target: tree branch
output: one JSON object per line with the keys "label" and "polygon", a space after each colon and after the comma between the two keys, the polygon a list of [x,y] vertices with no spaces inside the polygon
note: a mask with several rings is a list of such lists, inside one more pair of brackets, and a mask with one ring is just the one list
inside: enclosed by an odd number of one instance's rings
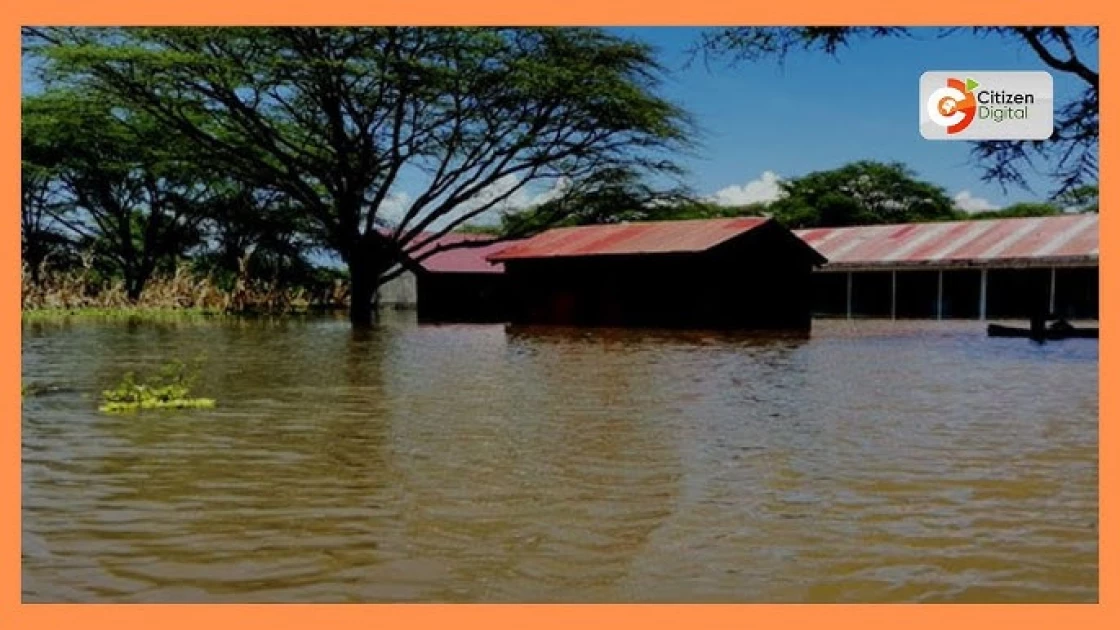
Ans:
{"label": "tree branch", "polygon": [[1039,57],[1045,63],[1055,69],[1076,75],[1090,85],[1094,90],[1099,89],[1099,73],[1092,71],[1080,61],[1064,28],[1059,28],[1056,35],[1069,53],[1069,58],[1064,60],[1060,59],[1052,53],[1041,39],[1044,29],[1037,27],[1021,27],[1014,29]]}

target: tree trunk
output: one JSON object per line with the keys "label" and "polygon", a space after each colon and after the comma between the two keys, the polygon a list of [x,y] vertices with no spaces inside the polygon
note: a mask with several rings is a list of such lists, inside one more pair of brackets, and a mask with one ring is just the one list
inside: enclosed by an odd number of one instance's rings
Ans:
{"label": "tree trunk", "polygon": [[125,280],[126,296],[131,303],[138,303],[146,283],[146,278],[139,275],[127,274]]}
{"label": "tree trunk", "polygon": [[368,327],[372,325],[376,311],[374,301],[382,275],[393,267],[395,258],[387,245],[379,240],[366,238],[356,247],[347,258],[351,287],[350,320],[353,327]]}
{"label": "tree trunk", "polygon": [[356,260],[349,265],[351,285],[350,307],[349,311],[350,321],[353,327],[372,327],[374,314],[373,297],[377,287],[377,275],[370,265],[366,264],[361,260]]}
{"label": "tree trunk", "polygon": [[26,248],[23,258],[30,273],[33,285],[40,286],[42,278],[41,277],[44,255],[39,252],[37,248]]}

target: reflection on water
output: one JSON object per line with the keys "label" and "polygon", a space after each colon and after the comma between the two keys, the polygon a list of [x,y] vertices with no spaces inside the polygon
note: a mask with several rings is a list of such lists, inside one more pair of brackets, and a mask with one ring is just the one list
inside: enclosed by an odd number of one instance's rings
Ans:
{"label": "reflection on water", "polygon": [[[24,382],[55,384],[60,390],[25,400],[23,414],[23,596],[25,601],[298,601],[302,602],[465,601],[521,602],[1086,601],[1097,601],[1097,343],[1086,339],[1037,346],[1021,339],[987,339],[977,323],[817,322],[811,339],[746,337],[726,334],[527,329],[492,326],[419,326],[403,321],[356,333],[341,321],[315,319],[139,325],[25,326],[23,344]],[[206,365],[198,391],[220,401],[213,410],[114,417],[96,413],[96,394],[128,371],[201,355]]]}

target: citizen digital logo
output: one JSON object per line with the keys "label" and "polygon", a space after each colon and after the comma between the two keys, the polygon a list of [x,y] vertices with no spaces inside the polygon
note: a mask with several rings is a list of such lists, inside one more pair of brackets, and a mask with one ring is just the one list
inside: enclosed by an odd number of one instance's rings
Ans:
{"label": "citizen digital logo", "polygon": [[977,140],[994,139],[1017,140],[1046,140],[1053,134],[1053,84],[1051,76],[1044,72],[1028,72],[940,71],[923,73],[920,82],[920,131],[923,137],[933,140]]}

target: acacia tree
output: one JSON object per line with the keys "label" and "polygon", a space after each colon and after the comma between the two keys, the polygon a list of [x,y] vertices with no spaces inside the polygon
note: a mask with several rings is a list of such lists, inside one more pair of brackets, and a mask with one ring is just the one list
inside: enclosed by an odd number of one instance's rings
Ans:
{"label": "acacia tree", "polygon": [[[1055,110],[1053,136],[1045,141],[1017,140],[979,141],[974,143],[972,152],[975,162],[982,167],[984,181],[995,182],[1004,187],[1015,186],[1029,190],[1024,173],[1039,168],[1047,170],[1059,183],[1052,193],[1055,198],[1084,185],[1095,183],[1098,175],[1099,119],[1099,71],[1085,60],[1085,50],[1097,47],[1099,33],[1096,27],[977,27],[970,29],[977,35],[1005,39],[1010,44],[1026,47],[1047,69],[1077,79],[1082,89]],[[781,63],[794,51],[807,51],[837,56],[842,49],[862,40],[915,37],[915,29],[896,27],[731,27],[707,31],[702,37],[697,50],[710,58],[727,60],[734,63],[776,59]],[[962,28],[939,28],[939,36],[951,35]]]}
{"label": "acacia tree", "polygon": [[[25,29],[25,44],[53,78],[103,95],[121,107],[146,112],[172,133],[192,142],[212,165],[258,187],[282,191],[308,213],[325,245],[345,261],[352,281],[351,321],[358,326],[372,322],[372,297],[378,285],[404,263],[437,252],[432,242],[461,224],[498,209],[526,187],[567,182],[562,196],[590,195],[614,181],[603,172],[678,174],[676,166],[665,158],[686,145],[688,120],[680,109],[656,95],[660,69],[648,47],[589,28],[205,28],[53,29]],[[390,202],[409,194],[404,209]]]}
{"label": "acacia tree", "polygon": [[198,226],[203,217],[197,212],[199,201],[208,194],[190,163],[183,160],[149,117],[116,111],[105,101],[68,90],[58,90],[23,99],[22,107],[24,179],[49,172],[52,184],[46,214],[73,236],[91,246],[123,279],[128,298],[136,301],[156,268],[184,254],[199,238]]}

